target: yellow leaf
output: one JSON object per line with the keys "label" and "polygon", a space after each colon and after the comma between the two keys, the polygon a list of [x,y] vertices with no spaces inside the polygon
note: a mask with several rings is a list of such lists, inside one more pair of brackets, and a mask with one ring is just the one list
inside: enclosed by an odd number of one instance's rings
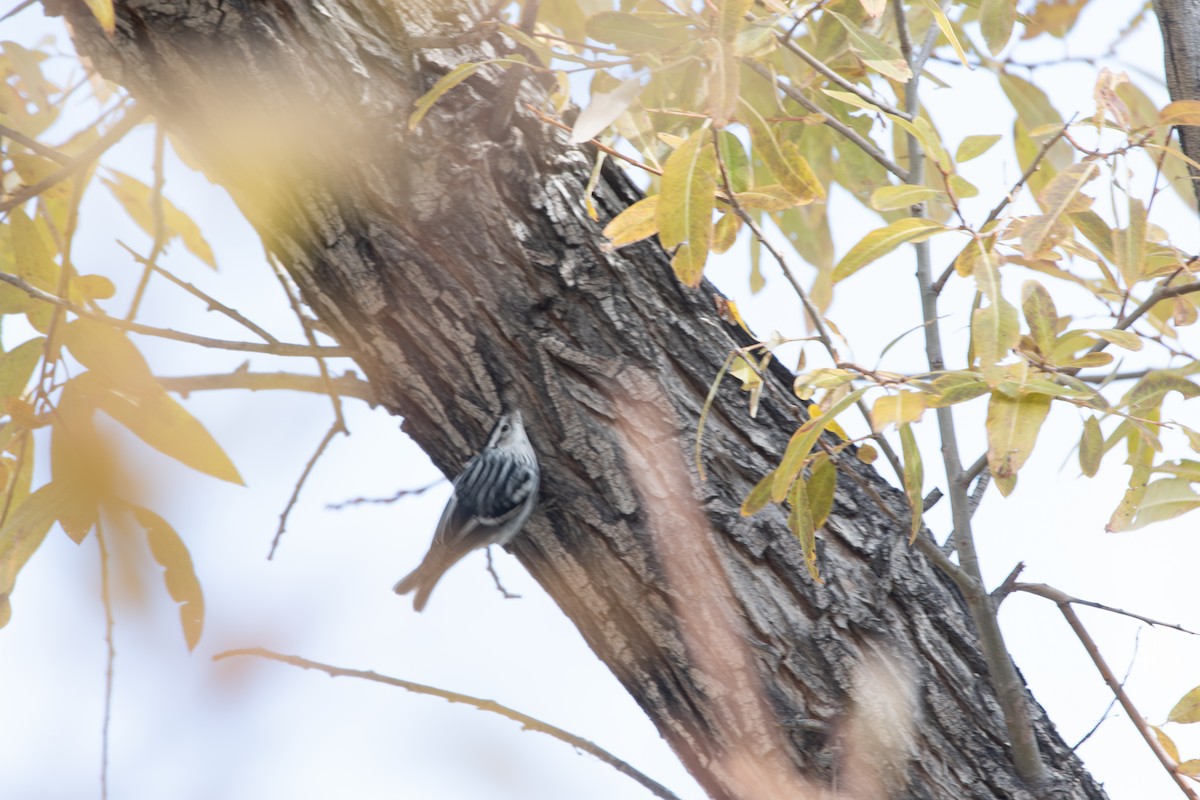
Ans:
{"label": "yellow leaf", "polygon": [[800,476],[792,485],[787,498],[790,508],[788,519],[788,527],[800,542],[810,574],[816,580],[820,580],[816,568],[815,528],[811,504],[808,494],[806,481]]}
{"label": "yellow leaf", "polygon": [[659,237],[663,247],[668,249],[680,245],[672,263],[681,281],[690,286],[698,286],[712,237],[714,197],[716,187],[714,150],[709,144],[709,133],[707,127],[703,127],[690,136],[688,140],[671,154],[664,167],[657,213]]}
{"label": "yellow leaf", "polygon": [[139,350],[125,334],[107,325],[93,320],[80,318],[66,325],[63,335],[63,343],[72,355],[84,366],[99,373],[122,391],[139,392],[150,386],[158,386],[147,362]]}
{"label": "yellow leaf", "polygon": [[924,393],[902,390],[892,394],[884,395],[876,399],[871,412],[871,421],[872,429],[876,431],[882,431],[890,425],[904,426],[910,423],[919,421],[922,417],[926,406]]}
{"label": "yellow leaf", "polygon": [[860,398],[871,387],[862,387],[849,393],[822,414],[816,406],[808,408],[812,417],[797,429],[791,438],[784,455],[775,473],[772,494],[772,499],[778,502],[784,498],[793,480],[800,471],[823,431],[834,422],[835,417]]}
{"label": "yellow leaf", "polygon": [[1041,427],[1049,412],[1051,399],[1048,395],[1030,394],[1015,399],[1001,392],[993,392],[989,402],[986,425],[988,441],[988,463],[993,475],[999,479],[1015,476],[1032,451]]}
{"label": "yellow leaf", "polygon": [[204,602],[202,590],[195,574],[193,563],[186,546],[172,527],[160,516],[144,508],[135,508],[132,513],[146,531],[149,545],[156,562],[164,568],[164,580],[170,596],[180,605],[180,618],[188,649],[193,650],[198,642],[202,631],[204,619]]}
{"label": "yellow leaf", "polygon": [[878,459],[878,451],[872,446],[868,444],[864,444],[859,446],[856,453],[860,461],[866,464],[872,464]]}
{"label": "yellow leaf", "polygon": [[726,252],[734,245],[742,223],[741,218],[735,213],[731,211],[721,216],[715,225],[711,249],[713,253],[721,254]]}
{"label": "yellow leaf", "polygon": [[960,164],[973,159],[985,153],[997,142],[1003,137],[996,135],[971,135],[964,138],[956,150],[955,161]]}
{"label": "yellow leaf", "polygon": [[41,544],[53,523],[56,514],[67,494],[64,488],[49,482],[12,509],[0,529],[0,616],[0,628],[10,615],[9,596],[13,590],[17,574]]}
{"label": "yellow leaf", "polygon": [[896,221],[885,227],[874,230],[853,246],[834,268],[832,277],[834,282],[843,280],[880,257],[890,252],[903,243],[923,241],[948,229],[945,225],[934,220],[923,218],[906,217]]}
{"label": "yellow leaf", "polygon": [[482,67],[489,64],[493,64],[501,66],[523,65],[527,63],[524,57],[519,55],[509,57],[480,62],[460,64],[437,80],[429,91],[415,101],[413,113],[409,116],[408,125],[409,130],[414,130],[432,107],[444,94],[467,79]]}
{"label": "yellow leaf", "polygon": [[1200,722],[1200,686],[1197,686],[1184,695],[1175,705],[1169,713],[1168,722],[1187,724]]}
{"label": "yellow leaf", "polygon": [[1093,477],[1097,474],[1103,453],[1103,436],[1098,420],[1093,416],[1089,416],[1085,422],[1079,446],[1079,460],[1082,473],[1089,478]]}
{"label": "yellow leaf", "polygon": [[1007,44],[1011,37],[1016,16],[1016,0],[982,0],[980,7],[980,17],[981,31],[990,52],[994,56],[1000,53]]}
{"label": "yellow leaf", "polygon": [[771,491],[774,475],[769,472],[755,485],[747,495],[740,509],[740,514],[745,517],[752,516],[764,508],[771,499]]}
{"label": "yellow leaf", "polygon": [[969,61],[963,47],[959,41],[951,23],[936,0],[920,0],[932,14],[941,32],[953,47],[962,65],[970,69],[975,69]]}
{"label": "yellow leaf", "polygon": [[752,105],[743,98],[739,101],[743,110],[741,121],[749,128],[755,156],[763,161],[781,185],[800,202],[808,202],[825,197],[825,191],[806,160],[800,153],[794,142],[779,143],[767,122]]}
{"label": "yellow leaf", "polygon": [[811,466],[807,489],[814,529],[819,530],[825,523],[832,509],[836,489],[837,477],[837,470],[827,453],[821,453],[813,461]]}
{"label": "yellow leaf", "polygon": [[886,77],[904,83],[911,79],[912,73],[902,54],[898,48],[861,29],[858,25],[848,18],[827,8],[824,13],[831,16],[843,25],[848,35],[847,44],[852,53],[866,66]]}
{"label": "yellow leaf", "polygon": [[1157,726],[1151,726],[1155,733],[1159,743],[1170,757],[1176,762],[1179,763],[1179,753],[1178,748],[1174,741],[1163,731]]}
{"label": "yellow leaf", "polygon": [[46,291],[55,291],[60,269],[52,257],[50,248],[38,227],[19,207],[10,211],[10,235],[15,261],[16,274],[31,284]]}
{"label": "yellow leaf", "polygon": [[1163,125],[1177,125],[1200,126],[1200,100],[1182,100],[1172,102],[1163,108],[1159,115],[1159,123]]}
{"label": "yellow leaf", "polygon": [[887,0],[859,0],[864,11],[869,18],[873,19],[881,16],[885,9]]}
{"label": "yellow leaf", "polygon": [[1025,317],[1030,330],[1030,334],[1040,353],[1047,358],[1053,353],[1058,329],[1058,315],[1052,298],[1040,283],[1031,280],[1024,283],[1022,289],[1022,305]]}
{"label": "yellow leaf", "polygon": [[900,427],[900,434],[904,467],[903,471],[906,496],[909,502],[911,514],[910,544],[915,540],[922,527],[923,505],[923,483],[924,479],[923,464],[910,424],[905,424]]}
{"label": "yellow leaf", "polygon": [[113,4],[113,0],[85,0],[85,2],[101,26],[105,33],[111,35],[115,29],[115,16]]}
{"label": "yellow leaf", "polygon": [[656,233],[658,229],[657,224],[658,196],[654,195],[643,199],[626,208],[605,226],[603,233],[610,240],[614,247],[619,247],[643,240]]}
{"label": "yellow leaf", "polygon": [[1085,211],[1093,199],[1079,194],[1082,189],[1098,172],[1097,162],[1089,161],[1074,164],[1058,173],[1039,194],[1037,199],[1045,214],[1029,218],[1022,229],[1020,247],[1030,258],[1057,245],[1069,232],[1069,221],[1064,217],[1068,213]]}
{"label": "yellow leaf", "polygon": [[0,354],[0,398],[15,398],[22,394],[28,384],[34,369],[42,357],[45,347],[45,337],[36,337],[25,342],[6,353]]}
{"label": "yellow leaf", "polygon": [[1166,478],[1157,480],[1148,484],[1139,504],[1136,516],[1127,529],[1132,530],[1157,522],[1171,519],[1200,507],[1200,496],[1192,487],[1192,481],[1188,478]]}
{"label": "yellow leaf", "polygon": [[905,209],[944,194],[941,190],[919,185],[901,184],[880,187],[873,192],[870,199],[870,204],[873,209],[881,211]]}
{"label": "yellow leaf", "polygon": [[780,184],[765,185],[739,192],[733,196],[744,209],[758,209],[770,211],[780,211],[812,202],[812,198],[806,199],[799,199]]}

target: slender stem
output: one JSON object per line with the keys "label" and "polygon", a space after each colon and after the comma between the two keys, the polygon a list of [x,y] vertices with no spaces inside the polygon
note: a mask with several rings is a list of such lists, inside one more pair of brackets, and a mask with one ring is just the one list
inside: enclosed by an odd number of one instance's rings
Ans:
{"label": "slender stem", "polygon": [[290,514],[298,499],[302,489],[316,464],[335,436],[339,433],[345,433],[346,430],[340,419],[331,426],[306,464],[280,517],[276,532],[272,540],[267,559],[272,560],[279,543],[285,531]]}
{"label": "slender stem", "polygon": [[63,298],[38,289],[15,275],[0,272],[0,282],[7,283],[23,291],[31,297],[64,308],[80,317],[99,321],[121,330],[198,345],[210,348],[298,357],[343,357],[349,355],[349,350],[339,346],[322,346],[318,347],[286,343],[265,344],[214,339],[128,321],[78,306]]}
{"label": "slender stem", "polygon": [[[284,390],[323,394],[328,394],[328,385],[322,376],[279,372],[258,372],[238,371],[233,373],[170,377],[157,377],[159,384],[168,391],[176,392],[184,396],[197,391],[232,390],[238,389],[251,391]],[[369,383],[351,374],[346,374],[331,379],[339,396],[360,399],[374,406],[378,401],[374,391]]]}
{"label": "slender stem", "polygon": [[888,114],[908,120],[912,119],[911,115],[869,92],[863,90],[856,84],[846,79],[783,34],[779,34],[776,39],[781,45],[795,54],[816,71],[838,87],[857,96],[861,99]]}
{"label": "slender stem", "polygon": [[136,317],[152,274],[157,266],[157,261],[166,244],[168,231],[166,226],[163,193],[165,182],[164,155],[165,143],[165,133],[161,125],[156,125],[155,144],[153,162],[154,182],[150,204],[153,218],[153,240],[150,252],[143,262],[144,269],[125,319],[132,320]]}
{"label": "slender stem", "polygon": [[113,635],[114,617],[112,608],[111,583],[109,565],[109,555],[101,527],[97,523],[96,532],[100,555],[102,604],[105,616],[106,661],[104,707],[102,727],[101,754],[101,771],[100,776],[102,800],[107,800],[108,789],[109,736],[110,730],[114,675],[115,648]]}
{"label": "slender stem", "polygon": [[243,656],[253,656],[275,661],[306,669],[321,671],[332,677],[352,677],[398,687],[416,693],[439,697],[452,703],[460,703],[516,721],[524,728],[549,735],[595,757],[631,778],[662,800],[680,800],[675,794],[624,761],[590,741],[550,724],[495,702],[379,674],[374,672],[341,668],[294,656],[285,655],[261,648],[250,648],[226,651],[214,656],[214,660]]}
{"label": "slender stem", "polygon": [[66,165],[70,163],[70,157],[18,131],[0,124],[0,136],[8,138],[44,157],[57,162],[61,165]]}
{"label": "slender stem", "polygon": [[[1006,647],[990,596],[983,590],[984,582],[973,538],[968,482],[964,481],[952,408],[947,406],[936,409],[953,524],[953,540],[957,549],[960,569],[978,584],[978,590],[963,592],[977,629],[992,683],[1001,707],[1013,752],[1014,764],[1022,779],[1035,787],[1045,783],[1046,773],[1034,733],[1027,695]],[[927,358],[931,372],[941,372],[945,366],[938,319],[937,298],[933,285],[930,244],[914,244]],[[924,154],[916,138],[909,133],[906,137],[909,166],[908,183],[922,183]],[[903,3],[893,4],[902,50],[910,66],[915,65]],[[919,72],[915,68],[904,92],[905,109],[915,117],[919,107]],[[912,207],[912,217],[925,217],[924,204]]]}

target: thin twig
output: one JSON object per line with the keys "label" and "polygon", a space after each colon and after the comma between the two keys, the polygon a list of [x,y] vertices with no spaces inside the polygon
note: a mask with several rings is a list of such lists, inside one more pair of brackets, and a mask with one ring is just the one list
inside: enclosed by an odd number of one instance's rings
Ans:
{"label": "thin twig", "polygon": [[505,599],[520,599],[521,595],[509,592],[503,585],[498,574],[495,569],[493,563],[492,550],[491,546],[486,547],[487,566],[487,570],[493,578],[496,587]]}
{"label": "thin twig", "polygon": [[143,257],[122,241],[117,240],[117,244],[127,251],[132,257],[147,268],[147,272],[153,272],[162,276],[175,285],[205,303],[209,310],[216,311],[223,314],[262,338],[269,343],[278,344],[279,340],[267,331],[234,309],[220,302],[194,285],[179,278],[156,263],[151,258]]}
{"label": "thin twig", "polygon": [[0,124],[0,136],[8,138],[44,157],[66,166],[71,161],[70,157],[16,130]]}
{"label": "thin twig", "polygon": [[101,137],[59,170],[37,183],[14,192],[9,199],[0,203],[0,213],[5,213],[22,205],[32,198],[72,176],[92,163],[148,116],[148,111],[142,105],[135,105]]}
{"label": "thin twig", "polygon": [[281,538],[285,531],[289,516],[298,499],[300,493],[315,465],[335,436],[340,433],[346,433],[346,429],[339,419],[331,426],[306,464],[280,517],[277,530],[272,540],[267,559],[272,560]]}
{"label": "thin twig", "polygon": [[1158,739],[1156,734],[1137,709],[1123,687],[1102,657],[1097,646],[1075,613],[1069,601],[1057,602],[1060,610],[1078,637],[1104,679],[1149,747],[1186,797],[1192,800],[1200,800],[1184,776],[1177,771],[1178,764],[1166,751]]}
{"label": "thin twig", "polygon": [[152,274],[157,266],[157,261],[166,244],[168,234],[165,218],[163,191],[165,184],[164,151],[165,147],[165,133],[160,123],[156,127],[153,163],[154,183],[150,202],[153,222],[153,239],[150,252],[143,262],[144,269],[125,319],[131,321],[136,317]]}
{"label": "thin twig", "polygon": [[[192,392],[239,389],[253,391],[284,390],[323,394],[328,394],[327,384],[322,376],[282,372],[252,372],[240,370],[229,373],[187,376],[156,377],[159,384],[168,391],[176,392],[185,397]],[[373,406],[377,404],[378,400],[370,384],[353,374],[345,374],[331,379],[339,396],[363,400]]]}
{"label": "thin twig", "polygon": [[593,756],[634,780],[662,800],[680,800],[676,795],[629,764],[590,741],[550,724],[495,702],[379,674],[374,672],[341,668],[298,657],[281,654],[261,648],[249,648],[222,652],[213,657],[215,661],[240,656],[253,656],[323,672],[332,677],[351,677],[398,687],[414,693],[435,696],[452,703],[460,703],[513,720],[526,729],[544,733]]}
{"label": "thin twig", "polygon": [[96,528],[96,535],[99,546],[101,573],[101,590],[105,619],[106,665],[104,703],[101,749],[101,799],[107,800],[108,788],[109,737],[111,718],[114,676],[115,649],[113,636],[114,622],[109,565],[109,556],[101,526],[97,521]]}
{"label": "thin twig", "polygon": [[[594,138],[585,143],[594,146],[601,151],[626,162],[647,172],[661,177],[664,172],[660,169],[646,164],[600,142]],[[526,103],[525,108],[544,122],[565,131],[570,132],[573,128],[530,104]]]}
{"label": "thin twig", "polygon": [[[1077,751],[1099,728],[1109,717],[1118,700],[1114,694],[1100,718],[1090,730],[1074,745],[1070,748],[1072,752]],[[1123,688],[1128,681],[1136,661],[1140,641],[1141,627],[1135,633],[1134,645],[1130,660],[1124,675],[1121,680],[1120,684]]]}
{"label": "thin twig", "polygon": [[883,112],[892,115],[911,121],[911,115],[869,92],[862,89],[856,84],[843,77],[793,41],[781,32],[776,36],[778,43],[792,52],[816,71],[843,90],[853,94]]}
{"label": "thin twig", "polygon": [[351,506],[366,504],[390,504],[408,497],[418,496],[443,483],[446,479],[440,478],[431,483],[415,489],[403,489],[388,497],[378,498],[359,497],[337,503],[331,503],[326,505],[327,510],[341,510]]}
{"label": "thin twig", "polygon": [[1007,596],[1016,591],[1017,583],[1017,579],[1027,566],[1023,561],[1017,563],[1003,581],[990,594],[992,602],[997,609]]}
{"label": "thin twig", "polygon": [[[1025,184],[1037,170],[1053,145],[1066,134],[1068,128],[1078,115],[1071,117],[1059,130],[1054,136],[1044,142],[1030,165],[1001,201],[991,210],[979,229],[981,230],[989,224],[997,219],[1006,207],[1014,200]],[[946,283],[955,270],[954,262],[957,261],[957,255],[933,284],[934,295],[940,294]],[[966,245],[966,247],[974,246],[974,240]]]}
{"label": "thin twig", "polygon": [[909,176],[908,171],[897,165],[878,147],[851,128],[827,113],[809,99],[799,90],[789,84],[776,82],[774,75],[767,69],[752,59],[742,59],[742,63],[765,79],[773,83],[790,98],[821,118],[822,122],[856,145],[865,153],[903,181],[908,182]]}
{"label": "thin twig", "polygon": [[1068,594],[1046,584],[1016,583],[1013,591],[1020,591],[1036,595],[1053,601],[1058,604],[1068,603],[1087,606],[1115,614],[1132,618],[1152,626],[1163,627],[1199,637],[1200,633],[1188,629],[1179,624],[1165,622],[1092,601],[1082,599]]}
{"label": "thin twig", "polygon": [[349,350],[339,346],[313,346],[287,343],[265,344],[214,339],[128,321],[78,306],[63,298],[38,289],[15,275],[0,272],[0,282],[7,283],[23,291],[31,297],[64,308],[80,317],[102,322],[120,330],[203,346],[208,348],[296,357],[343,357],[349,355]]}

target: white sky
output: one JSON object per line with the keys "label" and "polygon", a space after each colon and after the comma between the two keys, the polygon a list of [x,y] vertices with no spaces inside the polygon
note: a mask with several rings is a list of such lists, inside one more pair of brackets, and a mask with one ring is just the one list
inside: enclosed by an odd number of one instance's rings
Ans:
{"label": "white sky", "polygon": [[[110,757],[111,798],[470,798],[544,800],[649,796],[627,778],[547,737],[522,731],[509,721],[390,688],[259,661],[211,663],[212,654],[234,647],[262,646],[346,667],[366,669],[496,700],[590,738],[689,799],[703,796],[644,716],[514,558],[497,552],[497,568],[521,600],[502,601],[477,554],[446,576],[422,616],[390,589],[422,556],[449,489],[448,484],[399,504],[329,512],[325,503],[425,485],[438,475],[391,417],[346,400],[352,438],[337,441],[315,469],[274,562],[263,558],[293,483],[332,419],[327,398],[225,392],[187,402],[231,454],[249,488],[232,487],[187,471],[135,442],[129,445],[162,493],[153,506],[177,527],[192,551],[207,603],[205,633],[194,655],[186,653],[175,608],[155,575],[140,536],[110,532],[118,585],[115,688]],[[0,796],[33,800],[98,796],[105,651],[96,539],[78,547],[56,530],[18,578],[11,624],[0,633]],[[998,582],[1019,559],[1027,562],[1026,580],[1048,582],[1074,594],[1200,629],[1193,571],[1199,555],[1195,515],[1121,537],[1103,534],[1103,525],[1122,492],[1127,471],[1112,461],[1104,479],[1081,480],[1071,451],[1079,428],[1069,411],[1057,410],[1010,500],[990,493],[975,521],[989,582]],[[164,264],[290,341],[301,339],[255,236],[225,195],[171,158],[166,195],[200,222],[218,256],[216,275],[176,245]],[[1052,604],[1017,595],[1006,602],[1000,617],[1018,666],[1068,741],[1075,741],[1098,719],[1111,698]],[[915,323],[911,254],[901,250],[852,280],[831,314],[867,364],[894,335]],[[1148,719],[1157,723],[1182,694],[1200,682],[1200,640],[1167,631],[1145,630],[1128,688]],[[1169,796],[1173,786],[1119,711],[1080,751],[1115,799]],[[86,198],[76,259],[83,270],[101,272],[129,287],[139,271],[114,238],[144,250],[148,240],[98,186]],[[1006,132],[1002,98],[990,76],[934,66],[955,89],[925,95],[950,144],[967,134]],[[748,295],[741,256],[714,265],[709,274],[740,303],[755,330],[797,334],[798,303],[783,291]],[[151,286],[146,322],[236,339],[242,331],[158,282]],[[160,374],[188,374],[232,369],[242,358],[166,342],[140,340]],[[978,220],[1019,173],[1006,142],[963,170],[985,191],[971,212]],[[1092,112],[1090,66],[1057,68],[1037,77],[1063,114]],[[1125,672],[1138,623],[1081,609],[1115,671]],[[1076,41],[1105,43],[1133,6],[1110,0],[1088,8]],[[150,180],[151,131],[141,128],[103,162]],[[833,198],[839,255],[876,223],[843,194]],[[62,29],[33,8],[0,27],[0,37],[30,44],[47,31],[69,48]],[[1159,32],[1151,23],[1134,35],[1119,52],[1152,73],[1161,72]],[[1185,249],[1200,250],[1196,220],[1169,196],[1175,208],[1158,219]],[[901,369],[919,356],[915,335],[890,352],[887,365]],[[1021,52],[1028,61],[1053,57],[1063,46],[1044,37]],[[934,444],[924,432],[928,487],[937,483]],[[942,321],[961,353],[964,316]],[[311,368],[253,356],[254,369]],[[928,515],[932,528],[944,536],[947,502]],[[971,433],[961,447],[967,459],[982,451],[982,438]],[[1185,757],[1200,757],[1200,737],[1180,737]],[[1200,427],[1197,410],[1176,406],[1176,413]],[[947,263],[951,243],[938,243],[935,264]],[[1027,275],[1006,277],[1012,297]],[[10,325],[6,345],[25,338]],[[952,281],[949,303],[963,299]],[[977,420],[982,406],[960,415]]]}

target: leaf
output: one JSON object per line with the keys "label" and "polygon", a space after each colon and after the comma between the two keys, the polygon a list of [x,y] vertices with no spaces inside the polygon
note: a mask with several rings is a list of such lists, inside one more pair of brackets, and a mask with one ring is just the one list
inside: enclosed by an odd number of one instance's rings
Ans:
{"label": "leaf", "polygon": [[989,402],[986,425],[988,442],[987,458],[992,474],[1000,479],[1015,476],[1028,457],[1034,446],[1038,433],[1049,412],[1051,399],[1048,395],[1030,394],[1015,399],[1001,392],[994,391]]}
{"label": "leaf", "polygon": [[1016,5],[1015,0],[982,0],[980,7],[980,22],[982,35],[990,53],[994,56],[1000,53],[1008,43],[1011,37],[1016,16]]}
{"label": "leaf", "polygon": [[17,575],[43,541],[55,519],[56,513],[66,495],[65,489],[54,483],[47,483],[14,507],[0,528],[0,627],[6,624],[10,614],[9,597],[13,590]]}
{"label": "leaf", "polygon": [[611,92],[593,94],[587,106],[580,112],[572,129],[569,140],[573,145],[588,141],[604,130],[621,116],[638,96],[643,88],[638,77],[632,77],[623,82]]}
{"label": "leaf", "polygon": [[813,461],[811,466],[807,489],[814,529],[818,530],[822,528],[832,510],[836,488],[837,478],[837,468],[826,453],[821,453]]}
{"label": "leaf", "polygon": [[113,0],[86,0],[84,1],[107,35],[112,35],[115,30],[115,16]]}
{"label": "leaf", "polygon": [[182,406],[157,385],[147,386],[137,393],[108,390],[97,380],[95,405],[156,450],[196,470],[228,482],[244,485],[241,477],[229,457],[203,425]]}
{"label": "leaf", "polygon": [[1103,453],[1103,436],[1098,419],[1090,415],[1085,422],[1079,446],[1079,461],[1082,473],[1089,478],[1093,477],[1097,474]]}
{"label": "leaf", "polygon": [[870,204],[873,209],[881,211],[905,209],[944,194],[941,190],[919,185],[901,184],[880,187],[873,192],[870,199]]}
{"label": "leaf", "polygon": [[1053,353],[1058,329],[1058,316],[1053,300],[1045,288],[1039,282],[1030,280],[1024,283],[1022,289],[1022,307],[1033,340],[1041,354],[1047,358]]}
{"label": "leaf", "polygon": [[1140,336],[1128,330],[1110,329],[1079,329],[1083,332],[1092,334],[1110,343],[1131,351],[1140,351],[1144,345]]}
{"label": "leaf", "polygon": [[914,543],[922,527],[924,470],[920,452],[909,424],[905,424],[900,427],[900,435],[904,468],[903,473],[906,496],[909,502],[911,512],[910,543]]}
{"label": "leaf", "polygon": [[738,136],[728,131],[719,131],[717,139],[718,153],[729,179],[730,187],[734,193],[745,192],[750,188],[750,163],[744,146]]}
{"label": "leaf", "polygon": [[949,229],[944,225],[934,220],[925,218],[906,217],[896,221],[885,227],[874,230],[853,246],[834,268],[832,277],[834,282],[839,282],[906,242],[920,242]]}
{"label": "leaf", "polygon": [[1131,408],[1144,407],[1158,404],[1166,393],[1173,391],[1180,393],[1186,401],[1200,395],[1200,386],[1176,373],[1159,370],[1145,375],[1128,392],[1122,399],[1121,405]]}
{"label": "leaf", "polygon": [[790,142],[780,144],[766,121],[743,97],[740,105],[744,112],[740,120],[750,129],[754,155],[761,159],[778,181],[800,202],[808,202],[825,197],[825,191],[794,143]]}
{"label": "leaf", "polygon": [[740,89],[740,65],[732,44],[718,39],[707,41],[705,48],[706,60],[708,65],[705,94],[706,100],[705,111],[718,130],[724,128],[733,118],[737,111]]}
{"label": "leaf", "polygon": [[1044,211],[1043,215],[1028,218],[1021,232],[1021,249],[1031,258],[1044,251],[1053,248],[1069,231],[1069,223],[1063,216],[1069,212],[1085,211],[1092,199],[1079,194],[1083,187],[1098,174],[1097,162],[1089,161],[1074,164],[1059,172],[1038,195],[1038,202]]}
{"label": "leaf", "polygon": [[657,217],[660,242],[668,249],[682,244],[672,263],[681,282],[693,287],[699,285],[712,234],[712,216],[716,185],[714,152],[708,141],[709,135],[707,127],[702,127],[690,136],[687,141],[673,152],[664,166]]}
{"label": "leaf", "polygon": [[1200,126],[1200,100],[1181,100],[1172,102],[1163,108],[1159,115],[1159,125],[1173,125]]}
{"label": "leaf", "polygon": [[1145,206],[1140,200],[1130,196],[1128,204],[1129,227],[1113,232],[1114,250],[1117,265],[1127,284],[1131,286],[1142,278],[1145,271],[1146,241],[1147,235],[1147,214]]}
{"label": "leaf", "polygon": [[871,412],[871,426],[874,431],[882,431],[890,425],[902,426],[921,420],[926,406],[924,393],[902,390],[892,394],[887,394],[877,398]]}
{"label": "leaf", "polygon": [[155,561],[164,568],[164,580],[169,594],[180,606],[179,612],[184,635],[189,650],[194,650],[202,632],[204,617],[204,597],[190,555],[184,543],[169,523],[160,516],[144,508],[133,508],[133,515],[146,531],[149,545]]}
{"label": "leaf", "polygon": [[659,198],[657,194],[642,199],[625,209],[608,223],[603,231],[614,247],[621,247],[647,238],[658,232],[657,219],[658,204]]}
{"label": "leaf", "polygon": [[820,580],[816,568],[815,527],[810,500],[808,496],[807,484],[803,477],[798,477],[792,485],[787,498],[790,508],[788,516],[788,527],[800,542],[810,574],[814,580]]}
{"label": "leaf", "polygon": [[648,20],[632,14],[612,11],[604,11],[589,17],[586,22],[586,31],[588,36],[597,41],[615,45],[620,48],[632,52],[641,52],[671,48],[684,43],[690,39],[691,34],[688,29],[680,27],[659,26]]}
{"label": "leaf", "polygon": [[990,388],[986,381],[976,372],[951,372],[940,375],[932,381],[931,386],[933,395],[925,399],[927,407],[943,407],[967,401],[988,393]]}
{"label": "leaf", "polygon": [[[955,161],[960,164],[978,157],[986,152],[999,141],[1002,137],[998,135],[969,135],[960,142],[955,155]],[[983,0],[987,3],[991,0]],[[1004,3],[1008,0],[1000,0]]]}
{"label": "leaf", "polygon": [[1157,726],[1149,726],[1154,730],[1157,740],[1166,752],[1175,762],[1179,762],[1179,752],[1176,744],[1171,738]]}
{"label": "leaf", "polygon": [[1200,759],[1189,759],[1178,764],[1177,771],[1181,774],[1194,779],[1200,778]]}
{"label": "leaf", "polygon": [[772,492],[772,499],[778,502],[784,498],[792,481],[802,468],[822,432],[834,422],[835,417],[861,397],[870,387],[862,387],[849,393],[824,413],[818,416],[814,416],[798,428],[791,438],[780,464],[776,469]]}
{"label": "leaf", "polygon": [[1110,261],[1116,262],[1116,258],[1113,246],[1112,230],[1104,220],[1095,212],[1090,209],[1068,215],[1077,228],[1100,253]]}
{"label": "leaf", "polygon": [[1197,686],[1184,695],[1174,706],[1168,715],[1168,722],[1183,724],[1189,724],[1200,722],[1200,686]]}
{"label": "leaf", "polygon": [[741,218],[734,212],[730,211],[721,216],[714,227],[711,249],[713,253],[720,254],[727,252],[735,243],[742,224]]}
{"label": "leaf", "polygon": [[770,502],[774,475],[769,471],[751,490],[744,500],[740,510],[741,516],[746,517],[756,514]]}
{"label": "leaf", "polygon": [[16,274],[36,287],[52,292],[56,287],[59,270],[41,233],[21,208],[14,208],[9,215],[9,229],[15,260]]}
{"label": "leaf", "polygon": [[878,459],[878,452],[874,447],[869,444],[863,444],[858,447],[856,454],[861,462],[865,464],[872,464]]}
{"label": "leaf", "polygon": [[470,77],[483,66],[490,64],[507,67],[518,64],[523,65],[527,63],[523,56],[515,55],[509,57],[485,61],[460,64],[437,80],[431,88],[414,102],[414,110],[408,120],[408,130],[414,130],[432,107],[444,94]]}
{"label": "leaf", "polygon": [[1192,487],[1192,480],[1185,478],[1166,478],[1149,483],[1139,505],[1137,513],[1132,523],[1126,530],[1137,529],[1153,523],[1168,520],[1193,510],[1200,508],[1200,496]]}
{"label": "leaf", "polygon": [[[130,216],[148,236],[156,235],[153,206],[155,190],[138,179],[117,170],[110,170],[116,179],[102,179],[105,185]],[[186,249],[210,267],[216,269],[216,264],[212,249],[203,236],[197,224],[167,198],[162,197],[163,222],[168,238],[180,237]]]}
{"label": "leaf", "polygon": [[137,347],[125,334],[101,322],[80,318],[66,325],[63,334],[63,343],[72,355],[85,367],[102,375],[113,385],[125,391],[139,392],[158,385],[148,364]]}
{"label": "leaf", "polygon": [[25,342],[8,352],[0,355],[0,398],[15,398],[20,396],[28,384],[34,369],[41,359],[45,349],[45,337],[36,337]]}
{"label": "leaf", "polygon": [[736,194],[735,198],[744,209],[759,209],[769,211],[780,211],[810,202],[812,200],[799,200],[783,186],[776,184],[756,187]]}
{"label": "leaf", "polygon": [[887,0],[860,0],[860,3],[867,17],[873,19],[879,17],[885,10]]}
{"label": "leaf", "polygon": [[941,5],[935,0],[920,0],[933,15],[936,23],[941,32],[950,43],[963,66],[969,69],[975,69],[967,57],[962,45],[959,41],[951,23],[942,9]]}
{"label": "leaf", "polygon": [[911,79],[912,73],[899,49],[862,30],[856,23],[844,16],[827,8],[824,12],[842,24],[848,35],[847,44],[852,53],[866,66],[893,80],[903,83]]}
{"label": "leaf", "polygon": [[109,299],[115,295],[116,291],[115,284],[105,276],[95,274],[77,276],[74,282],[75,286],[85,298],[93,300]]}

